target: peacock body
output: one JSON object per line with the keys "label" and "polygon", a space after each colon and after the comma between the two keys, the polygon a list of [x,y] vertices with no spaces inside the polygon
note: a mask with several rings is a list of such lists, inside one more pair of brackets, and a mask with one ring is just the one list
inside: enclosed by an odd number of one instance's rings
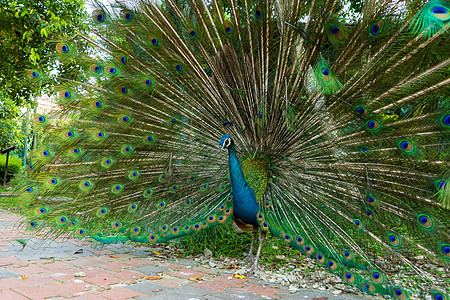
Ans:
{"label": "peacock body", "polygon": [[[58,76],[55,88],[60,109],[51,116],[35,115],[35,125],[41,127],[45,142],[36,152],[28,168],[30,176],[20,193],[32,199],[33,207],[27,214],[26,227],[50,235],[89,238],[105,243],[133,242],[155,243],[196,233],[233,220],[243,229],[261,233],[260,246],[268,231],[351,284],[370,294],[382,294],[401,299],[416,295],[440,300],[449,298],[445,290],[432,278],[424,265],[416,262],[418,255],[448,270],[450,251],[448,224],[450,204],[449,171],[450,89],[449,2],[432,0],[413,16],[401,1],[365,1],[360,17],[348,25],[340,15],[343,7],[341,1],[226,1],[168,0],[159,2],[117,3],[110,7],[97,2],[88,33],[52,42],[56,49],[55,60],[69,68],[82,65],[89,80],[67,72]],[[401,287],[390,274],[401,268],[409,269],[421,283],[416,290]],[[74,48],[76,39],[87,42],[97,49],[89,55]],[[26,73],[31,81],[38,82],[48,77],[40,70],[31,70]],[[228,159],[217,151],[217,144],[228,151]],[[67,201],[54,198],[63,195]]]}

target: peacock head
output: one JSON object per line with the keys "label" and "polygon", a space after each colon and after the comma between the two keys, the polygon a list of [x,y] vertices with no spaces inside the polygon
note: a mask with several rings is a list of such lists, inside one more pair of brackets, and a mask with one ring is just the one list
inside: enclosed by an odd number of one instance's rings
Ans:
{"label": "peacock head", "polygon": [[228,134],[224,134],[226,135],[223,135],[219,142],[219,146],[218,153],[220,153],[224,148],[228,149],[232,149],[230,148],[234,147],[234,142],[230,135]]}

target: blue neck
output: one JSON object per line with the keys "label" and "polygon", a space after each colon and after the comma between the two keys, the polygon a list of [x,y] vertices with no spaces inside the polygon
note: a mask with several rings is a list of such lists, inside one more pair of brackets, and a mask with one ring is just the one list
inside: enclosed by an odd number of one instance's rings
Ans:
{"label": "blue neck", "polygon": [[256,202],[256,197],[254,191],[250,188],[245,180],[242,169],[241,165],[236,155],[236,151],[233,143],[229,149],[229,168],[231,181],[233,192],[233,196],[234,212],[236,217],[249,224],[256,224],[256,214],[259,208]]}

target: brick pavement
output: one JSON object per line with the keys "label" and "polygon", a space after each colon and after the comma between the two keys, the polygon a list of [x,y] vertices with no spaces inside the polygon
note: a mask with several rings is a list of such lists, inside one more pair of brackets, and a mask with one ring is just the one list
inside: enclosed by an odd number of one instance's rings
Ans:
{"label": "brick pavement", "polygon": [[[125,299],[262,299],[311,299],[325,297],[332,299],[364,299],[358,296],[341,295],[337,296],[324,291],[301,290],[291,295],[285,288],[268,284],[255,278],[235,279],[231,270],[209,269],[191,260],[163,259],[158,257],[152,252],[145,252],[145,247],[134,248],[133,253],[126,253],[125,248],[130,250],[130,245],[107,246],[101,249],[84,244],[77,240],[58,241],[35,238],[30,239],[25,247],[15,240],[23,238],[26,233],[16,228],[19,216],[0,211],[0,300],[14,299],[112,299],[116,300]],[[163,276],[155,281],[149,276]],[[78,249],[83,249],[82,253],[74,254]],[[203,280],[196,280],[191,277],[197,277]]]}

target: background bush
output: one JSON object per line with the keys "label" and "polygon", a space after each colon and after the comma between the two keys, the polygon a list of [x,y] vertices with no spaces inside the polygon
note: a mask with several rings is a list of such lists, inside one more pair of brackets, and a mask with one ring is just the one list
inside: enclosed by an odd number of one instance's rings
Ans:
{"label": "background bush", "polygon": [[[12,179],[11,178],[20,173],[22,169],[22,160],[14,156],[10,155],[9,157],[8,166],[7,182],[8,182]],[[0,183],[3,184],[5,167],[6,161],[6,154],[0,154]]]}

